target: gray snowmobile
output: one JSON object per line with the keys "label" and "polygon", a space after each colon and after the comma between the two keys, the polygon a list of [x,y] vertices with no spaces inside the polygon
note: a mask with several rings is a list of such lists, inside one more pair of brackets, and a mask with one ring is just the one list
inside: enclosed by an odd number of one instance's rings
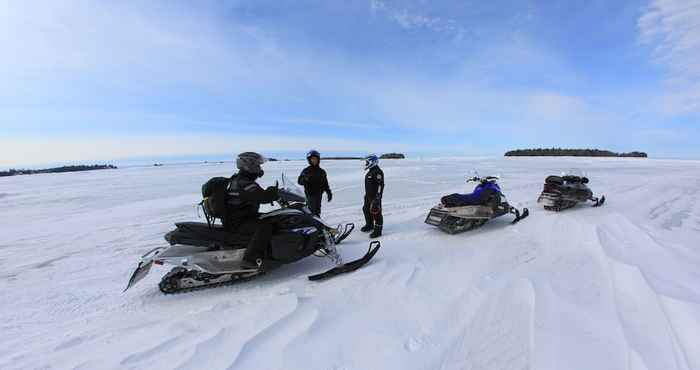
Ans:
{"label": "gray snowmobile", "polygon": [[580,202],[594,201],[593,207],[597,207],[602,206],[605,202],[605,196],[598,197],[594,197],[592,192],[587,185],[590,181],[586,176],[570,174],[569,175],[557,176],[555,175],[547,177],[542,191],[537,202],[542,204],[546,210],[556,211],[556,212],[573,207]]}
{"label": "gray snowmobile", "polygon": [[336,266],[323,273],[309,276],[309,280],[321,280],[357,270],[371,260],[381,246],[377,241],[370,243],[367,253],[359,259],[345,264],[336,248],[354,230],[354,224],[349,223],[333,228],[319,217],[313,215],[305,204],[306,198],[283,177],[283,187],[279,189],[280,198],[277,202],[281,208],[259,215],[260,219],[275,225],[275,230],[265,258],[257,260],[257,268],[243,267],[242,259],[249,240],[237,234],[226,231],[207,217],[207,223],[195,222],[176,223],[176,229],[167,233],[164,238],[171,246],[155,248],[143,255],[136,269],[131,276],[124,292],[146,277],[153,265],[171,265],[176,266],[163,277],[159,285],[160,290],[166,294],[183,292],[224,285],[253,279],[284,264],[292,263],[312,255],[330,259]]}
{"label": "gray snowmobile", "polygon": [[425,220],[426,224],[437,226],[440,230],[449,234],[456,234],[472,230],[482,226],[489,220],[508,214],[513,214],[516,218],[511,222],[514,224],[527,217],[529,213],[527,207],[520,211],[508,203],[497,182],[499,178],[495,176],[467,178],[467,182],[479,182],[472,194],[465,195],[461,194],[451,194],[441,198],[441,203],[432,208]]}

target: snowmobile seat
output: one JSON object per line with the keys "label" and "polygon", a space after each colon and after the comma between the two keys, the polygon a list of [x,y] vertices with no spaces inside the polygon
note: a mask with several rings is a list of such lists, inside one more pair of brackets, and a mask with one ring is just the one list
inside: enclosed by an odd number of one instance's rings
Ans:
{"label": "snowmobile seat", "polygon": [[444,206],[449,208],[454,207],[458,207],[462,206],[471,205],[466,202],[465,203],[464,198],[461,194],[455,193],[447,195],[441,198],[441,202]]}
{"label": "snowmobile seat", "polygon": [[240,234],[227,231],[220,225],[208,225],[207,223],[191,222],[184,222],[180,223],[176,223],[176,229],[166,234],[165,238],[171,245],[180,244],[205,247],[216,249],[231,249],[244,248],[247,244],[249,237],[245,237]]}
{"label": "snowmobile seat", "polygon": [[463,194],[456,193],[445,196],[441,198],[441,203],[447,208],[460,207],[467,206],[484,205],[488,205],[496,198],[494,194],[489,194],[489,191],[485,191],[478,199],[475,199],[468,194],[467,195]]}
{"label": "snowmobile seat", "polygon": [[560,177],[562,176],[551,175],[553,176],[549,176],[545,179],[545,183],[550,184],[559,185],[563,185],[564,183],[564,178]]}
{"label": "snowmobile seat", "polygon": [[578,176],[570,175],[565,175],[567,176],[563,176],[563,180],[567,183],[571,184],[575,184],[582,183],[582,178]]}

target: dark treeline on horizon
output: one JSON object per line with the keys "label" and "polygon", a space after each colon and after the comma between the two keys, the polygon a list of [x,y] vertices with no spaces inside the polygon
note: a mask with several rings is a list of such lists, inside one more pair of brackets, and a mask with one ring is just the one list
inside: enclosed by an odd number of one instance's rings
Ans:
{"label": "dark treeline on horizon", "polygon": [[635,151],[626,153],[616,153],[608,150],[590,149],[573,149],[551,148],[538,148],[536,149],[521,149],[509,151],[505,153],[505,156],[563,156],[586,157],[626,157],[647,158],[647,153]]}
{"label": "dark treeline on horizon", "polygon": [[3,177],[19,175],[26,175],[46,173],[52,173],[75,172],[96,170],[109,169],[117,169],[117,166],[111,165],[83,165],[65,166],[53,168],[45,169],[34,170],[30,169],[11,169],[7,171],[0,171],[0,177]]}

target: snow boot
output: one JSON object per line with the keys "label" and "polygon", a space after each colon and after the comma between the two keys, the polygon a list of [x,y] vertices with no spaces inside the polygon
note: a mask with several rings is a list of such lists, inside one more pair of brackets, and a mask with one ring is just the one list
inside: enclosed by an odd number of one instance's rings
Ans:
{"label": "snow boot", "polygon": [[365,233],[369,232],[373,230],[373,227],[367,224],[365,225],[360,229],[362,231],[360,232],[365,232]]}
{"label": "snow boot", "polygon": [[376,238],[380,237],[382,234],[382,226],[375,226],[374,230],[373,231],[370,235],[369,237],[373,239]]}

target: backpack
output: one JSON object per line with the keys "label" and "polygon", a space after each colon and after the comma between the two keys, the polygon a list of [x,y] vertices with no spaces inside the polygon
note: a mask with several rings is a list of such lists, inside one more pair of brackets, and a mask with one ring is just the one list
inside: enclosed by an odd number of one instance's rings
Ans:
{"label": "backpack", "polygon": [[208,222],[210,222],[217,218],[222,219],[227,215],[228,207],[228,190],[230,182],[230,179],[225,177],[213,177],[204,184],[202,186],[202,193],[203,199],[200,204],[204,212]]}

